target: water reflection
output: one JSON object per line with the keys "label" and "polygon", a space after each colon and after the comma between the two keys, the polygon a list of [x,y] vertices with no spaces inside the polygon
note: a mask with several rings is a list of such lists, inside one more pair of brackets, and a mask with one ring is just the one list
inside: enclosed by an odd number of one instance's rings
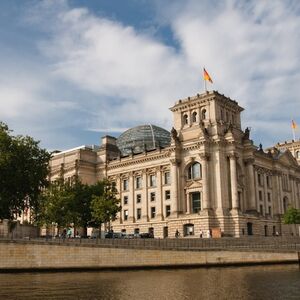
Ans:
{"label": "water reflection", "polygon": [[121,299],[174,299],[178,300],[189,299],[300,299],[300,274],[298,265],[270,266],[219,268],[174,270],[129,271],[115,272],[45,273],[0,274],[0,299],[110,299],[114,300]]}

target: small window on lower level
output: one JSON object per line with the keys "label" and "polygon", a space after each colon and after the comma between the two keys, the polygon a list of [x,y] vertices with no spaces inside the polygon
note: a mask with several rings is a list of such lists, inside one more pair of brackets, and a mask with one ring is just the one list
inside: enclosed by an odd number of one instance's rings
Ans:
{"label": "small window on lower level", "polygon": [[151,218],[155,218],[156,212],[156,208],[155,207],[151,207]]}
{"label": "small window on lower level", "polygon": [[166,207],[166,217],[170,216],[171,212],[171,207],[172,206],[168,205]]}

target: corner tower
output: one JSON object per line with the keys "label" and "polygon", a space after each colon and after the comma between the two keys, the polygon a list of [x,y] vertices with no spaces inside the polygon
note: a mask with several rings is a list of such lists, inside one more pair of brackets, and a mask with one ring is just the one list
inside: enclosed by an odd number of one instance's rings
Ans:
{"label": "corner tower", "polygon": [[240,138],[244,135],[241,129],[241,119],[240,114],[244,109],[238,105],[238,103],[230,98],[220,94],[216,91],[211,91],[201,94],[197,94],[196,96],[177,101],[174,106],[170,109],[173,113],[174,123],[174,127],[179,134],[179,138],[182,142],[195,140],[208,135],[214,140],[219,140],[221,136],[223,136],[230,130],[235,138]]}

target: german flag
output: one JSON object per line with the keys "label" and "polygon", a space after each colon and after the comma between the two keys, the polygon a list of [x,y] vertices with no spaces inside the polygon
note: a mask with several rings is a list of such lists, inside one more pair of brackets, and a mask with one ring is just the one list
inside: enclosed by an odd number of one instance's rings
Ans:
{"label": "german flag", "polygon": [[297,125],[295,121],[293,120],[292,119],[292,124],[291,125],[292,129],[297,129]]}
{"label": "german flag", "polygon": [[204,80],[209,81],[210,83],[214,83],[213,82],[210,76],[206,70],[205,69],[204,67],[203,72],[204,72],[203,75]]}

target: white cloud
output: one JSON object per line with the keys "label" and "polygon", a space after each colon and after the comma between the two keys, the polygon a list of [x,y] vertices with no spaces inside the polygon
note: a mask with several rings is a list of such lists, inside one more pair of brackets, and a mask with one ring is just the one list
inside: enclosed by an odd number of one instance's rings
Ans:
{"label": "white cloud", "polygon": [[[297,87],[300,77],[300,29],[299,8],[296,1],[253,1],[243,2],[230,0],[226,1],[156,1],[158,15],[155,21],[171,27],[179,49],[166,45],[145,30],[141,32],[136,29],[94,14],[84,8],[70,8],[66,0],[58,1],[41,1],[26,14],[27,22],[44,30],[44,38],[36,40],[43,59],[43,71],[37,73],[28,66],[25,81],[23,76],[14,89],[13,80],[4,83],[0,80],[0,96],[9,100],[0,113],[0,117],[16,118],[27,108],[31,106],[29,126],[33,126],[42,121],[40,115],[44,114],[44,125],[39,127],[43,134],[51,137],[52,148],[55,148],[55,134],[51,131],[59,129],[61,134],[64,126],[71,126],[90,130],[103,129],[107,132],[130,127],[143,123],[154,123],[170,129],[172,117],[168,109],[176,99],[196,94],[202,90],[202,65],[206,66],[215,83],[213,88],[237,100],[247,110],[244,114],[245,126],[251,126],[257,139],[262,137],[267,145],[289,137],[290,117],[300,120],[299,116],[292,116],[300,107],[297,97]],[[58,143],[64,142],[62,137]],[[86,143],[83,139],[79,144]]]}

